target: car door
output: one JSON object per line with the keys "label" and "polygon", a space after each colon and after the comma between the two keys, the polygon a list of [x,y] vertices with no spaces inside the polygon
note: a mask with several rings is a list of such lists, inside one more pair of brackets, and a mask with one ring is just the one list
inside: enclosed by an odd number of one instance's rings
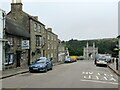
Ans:
{"label": "car door", "polygon": [[46,61],[47,65],[47,68],[50,69],[50,64],[49,60]]}

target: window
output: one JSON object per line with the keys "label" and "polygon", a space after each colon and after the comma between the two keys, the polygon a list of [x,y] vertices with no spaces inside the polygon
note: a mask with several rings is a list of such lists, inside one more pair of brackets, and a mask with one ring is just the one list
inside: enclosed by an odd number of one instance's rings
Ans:
{"label": "window", "polygon": [[51,53],[51,57],[53,57],[53,53]]}
{"label": "window", "polygon": [[14,44],[14,37],[9,37],[8,40],[10,45],[13,46]]}
{"label": "window", "polygon": [[41,32],[41,26],[39,24],[38,28],[38,32]]}
{"label": "window", "polygon": [[54,46],[53,45],[55,44],[51,44],[51,48],[52,50]]}
{"label": "window", "polygon": [[21,39],[18,39],[17,42],[17,46],[20,47],[21,45]]}
{"label": "window", "polygon": [[53,36],[51,36],[51,40],[53,40]]}
{"label": "window", "polygon": [[41,47],[42,45],[42,37],[40,36],[36,36],[36,45],[37,47]]}
{"label": "window", "polygon": [[48,40],[50,40],[50,35],[48,33]]}
{"label": "window", "polygon": [[35,22],[34,27],[34,31],[37,31],[37,24]]}
{"label": "window", "polygon": [[45,44],[45,39],[46,38],[42,37],[42,46],[46,45]]}
{"label": "window", "polygon": [[50,49],[50,44],[48,42],[48,49]]}
{"label": "window", "polygon": [[54,49],[56,49],[56,47],[57,47],[55,43],[54,44]]}
{"label": "window", "polygon": [[5,60],[4,65],[10,65],[14,63],[14,59],[15,55],[14,53],[7,53],[5,56]]}

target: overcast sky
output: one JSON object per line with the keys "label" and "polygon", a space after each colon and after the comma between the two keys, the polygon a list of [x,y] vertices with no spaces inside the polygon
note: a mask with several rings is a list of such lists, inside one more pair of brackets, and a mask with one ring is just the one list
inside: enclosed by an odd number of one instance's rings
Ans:
{"label": "overcast sky", "polygon": [[[46,28],[53,28],[53,32],[55,32],[59,37],[59,39],[64,40],[76,39],[81,40],[93,39],[110,38],[114,38],[118,36],[118,0],[73,0],[75,1],[69,0],[49,0],[49,3],[48,0],[22,0],[23,6],[23,10],[31,15],[40,17],[39,18],[39,21],[46,25]],[[1,5],[2,5],[2,9],[6,11],[8,13],[11,9],[11,8],[10,4],[12,0],[4,0]]]}

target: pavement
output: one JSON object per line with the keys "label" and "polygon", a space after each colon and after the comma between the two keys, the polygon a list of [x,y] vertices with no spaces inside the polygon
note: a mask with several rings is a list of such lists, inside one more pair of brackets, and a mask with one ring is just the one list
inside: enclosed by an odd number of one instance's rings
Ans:
{"label": "pavement", "polygon": [[[120,76],[120,74],[118,70],[116,70],[116,63],[111,63],[108,65],[108,69],[109,67],[113,72],[119,76]],[[118,68],[119,68],[119,67],[118,66]]]}
{"label": "pavement", "polygon": [[[20,67],[16,68],[8,69],[4,71],[2,71],[2,76],[1,74],[0,79],[2,79],[6,78],[20,74],[26,73],[29,72],[29,68],[27,67]],[[64,62],[60,62],[56,63],[53,63],[53,66],[59,65],[63,63]]]}

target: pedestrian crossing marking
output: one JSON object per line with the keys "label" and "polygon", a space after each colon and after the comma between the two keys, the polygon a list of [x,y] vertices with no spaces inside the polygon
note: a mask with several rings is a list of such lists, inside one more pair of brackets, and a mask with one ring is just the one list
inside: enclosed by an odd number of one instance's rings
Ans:
{"label": "pedestrian crossing marking", "polygon": [[90,80],[94,80],[105,81],[103,80],[108,81],[115,81],[113,82],[117,81],[115,78],[114,79],[112,74],[101,73],[97,72],[99,73],[89,72],[82,72],[83,76],[83,77],[86,81],[87,79]]}

